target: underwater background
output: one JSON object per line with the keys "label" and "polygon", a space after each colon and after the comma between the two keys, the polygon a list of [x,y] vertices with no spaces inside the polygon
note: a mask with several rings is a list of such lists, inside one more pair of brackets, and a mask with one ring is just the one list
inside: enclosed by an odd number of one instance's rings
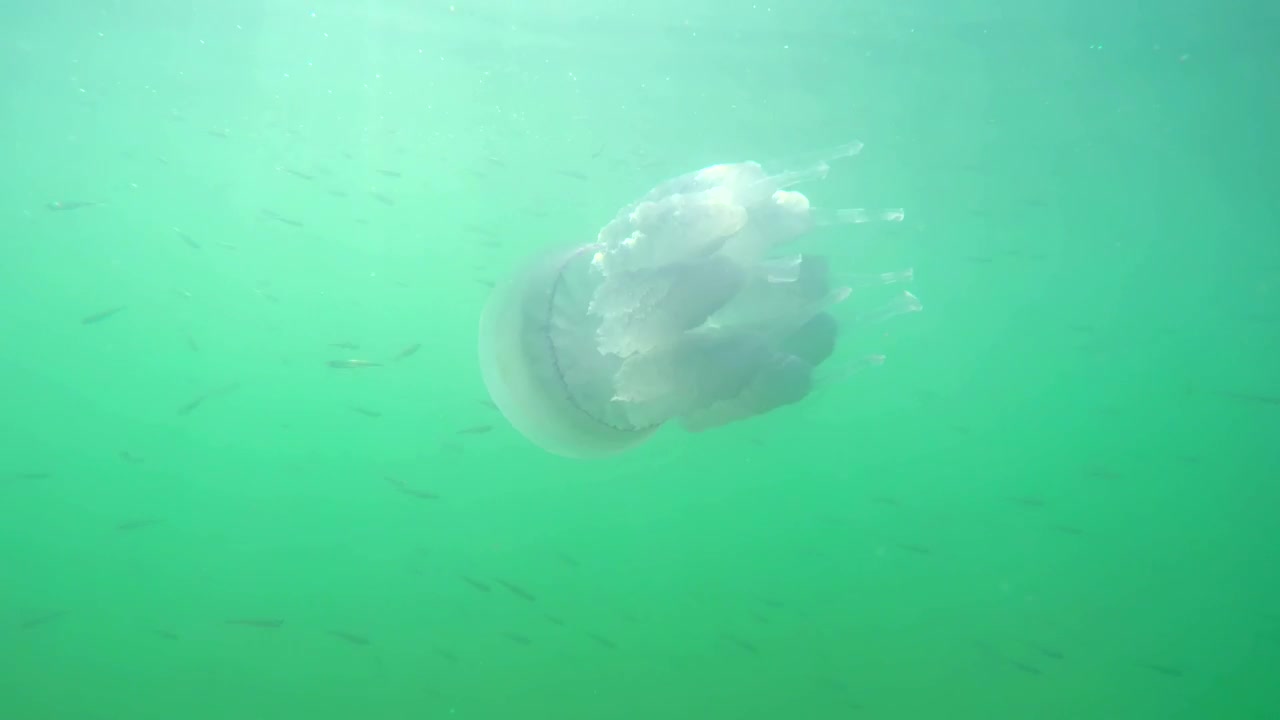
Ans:
{"label": "underwater background", "polygon": [[[0,720],[815,718],[1280,718],[1280,329],[1278,7],[1273,3],[980,0],[559,2],[551,0],[187,2],[49,0],[0,6],[0,705]],[[867,147],[806,193],[827,204],[906,208],[905,222],[834,229],[821,240],[837,266],[870,273],[912,267],[924,311],[886,323],[873,339],[886,360],[766,416],[697,435],[670,427],[633,452],[600,461],[565,461],[526,442],[488,403],[476,355],[476,324],[491,287],[537,248],[589,242],[614,213],[662,180],[718,162],[780,159],[857,139]],[[843,344],[832,363],[855,361],[863,349]]]}

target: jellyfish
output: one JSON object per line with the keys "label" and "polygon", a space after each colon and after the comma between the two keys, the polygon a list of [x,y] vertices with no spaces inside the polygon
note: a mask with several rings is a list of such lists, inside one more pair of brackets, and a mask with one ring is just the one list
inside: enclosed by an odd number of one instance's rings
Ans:
{"label": "jellyfish", "polygon": [[494,289],[479,320],[479,353],[483,379],[494,404],[522,435],[548,452],[572,458],[605,457],[639,446],[669,422],[696,433],[761,415],[802,400],[815,389],[815,372],[834,352],[842,325],[862,326],[922,307],[914,295],[903,291],[890,303],[838,320],[836,308],[860,287],[910,281],[911,270],[851,277],[833,273],[825,256],[794,252],[793,242],[821,227],[904,219],[903,210],[825,209],[815,206],[792,186],[826,177],[832,161],[857,154],[863,146],[855,141],[817,154],[773,174],[754,161],[715,165],[668,180],[624,208],[600,230],[594,242],[540,252]]}

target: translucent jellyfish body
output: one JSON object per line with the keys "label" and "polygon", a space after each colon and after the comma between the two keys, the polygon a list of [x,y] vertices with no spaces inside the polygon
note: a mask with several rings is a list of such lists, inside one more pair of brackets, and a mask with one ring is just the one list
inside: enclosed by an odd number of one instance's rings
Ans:
{"label": "translucent jellyfish body", "polygon": [[[787,244],[821,226],[904,219],[902,210],[819,209],[789,186],[826,177],[829,161],[857,154],[862,145],[853,143],[823,153],[801,167],[772,174],[755,162],[716,165],[669,180],[619,212],[591,244],[541,253],[495,289],[481,317],[479,351],[484,380],[494,403],[517,430],[545,450],[569,457],[604,457],[641,444],[666,422],[677,421],[688,430],[699,431],[758,415],[803,399],[813,389],[815,369],[833,353],[841,324],[863,324],[922,307],[913,295],[903,291],[889,304],[837,321],[834,307],[849,297],[855,288],[833,282],[826,258],[808,254],[787,254]],[[911,280],[910,270],[862,276],[854,285],[895,283]]]}

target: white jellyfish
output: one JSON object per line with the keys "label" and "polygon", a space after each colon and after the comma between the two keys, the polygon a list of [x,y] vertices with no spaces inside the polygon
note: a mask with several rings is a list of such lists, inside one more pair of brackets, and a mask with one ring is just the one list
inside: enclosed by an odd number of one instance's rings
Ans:
{"label": "white jellyfish", "polygon": [[[716,165],[666,181],[618,213],[592,243],[540,254],[494,290],[480,321],[479,353],[484,380],[494,403],[519,432],[547,451],[570,457],[601,457],[639,445],[667,422],[676,421],[693,432],[756,416],[803,399],[813,387],[815,368],[833,353],[839,326],[831,307],[849,297],[853,288],[833,285],[825,257],[783,253],[784,245],[821,226],[904,219],[902,210],[818,209],[789,186],[826,177],[829,161],[859,153],[861,143],[850,143],[821,154],[801,168],[769,175],[757,162]],[[853,315],[855,325],[922,308],[915,296],[904,291],[891,304]],[[910,271],[862,275],[855,285],[899,283],[913,279]]]}

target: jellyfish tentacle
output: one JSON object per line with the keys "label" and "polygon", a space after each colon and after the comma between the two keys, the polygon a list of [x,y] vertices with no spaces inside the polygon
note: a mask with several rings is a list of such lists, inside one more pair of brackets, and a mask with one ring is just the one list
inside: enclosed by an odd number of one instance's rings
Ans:
{"label": "jellyfish tentacle", "polygon": [[905,218],[905,211],[901,208],[868,209],[864,208],[843,208],[839,209],[819,208],[809,208],[809,215],[816,227],[826,227],[851,224],[861,224],[875,222],[902,222]]}
{"label": "jellyfish tentacle", "polygon": [[804,172],[804,168],[813,169],[819,167],[826,168],[830,162],[858,155],[864,147],[863,143],[855,140],[816,151],[810,151],[768,161],[765,166],[784,168],[793,173]]}
{"label": "jellyfish tentacle", "polygon": [[823,390],[830,386],[844,382],[854,375],[871,368],[882,366],[886,361],[886,356],[882,354],[869,354],[837,366],[833,367],[814,378],[813,385],[815,391]]}
{"label": "jellyfish tentacle", "polygon": [[915,295],[908,291],[903,291],[899,296],[877,307],[858,314],[854,322],[858,325],[879,323],[899,315],[923,311],[923,305]]}
{"label": "jellyfish tentacle", "polygon": [[837,278],[846,283],[855,289],[861,288],[914,282],[914,271],[912,267],[904,270],[878,273],[838,273]]}

